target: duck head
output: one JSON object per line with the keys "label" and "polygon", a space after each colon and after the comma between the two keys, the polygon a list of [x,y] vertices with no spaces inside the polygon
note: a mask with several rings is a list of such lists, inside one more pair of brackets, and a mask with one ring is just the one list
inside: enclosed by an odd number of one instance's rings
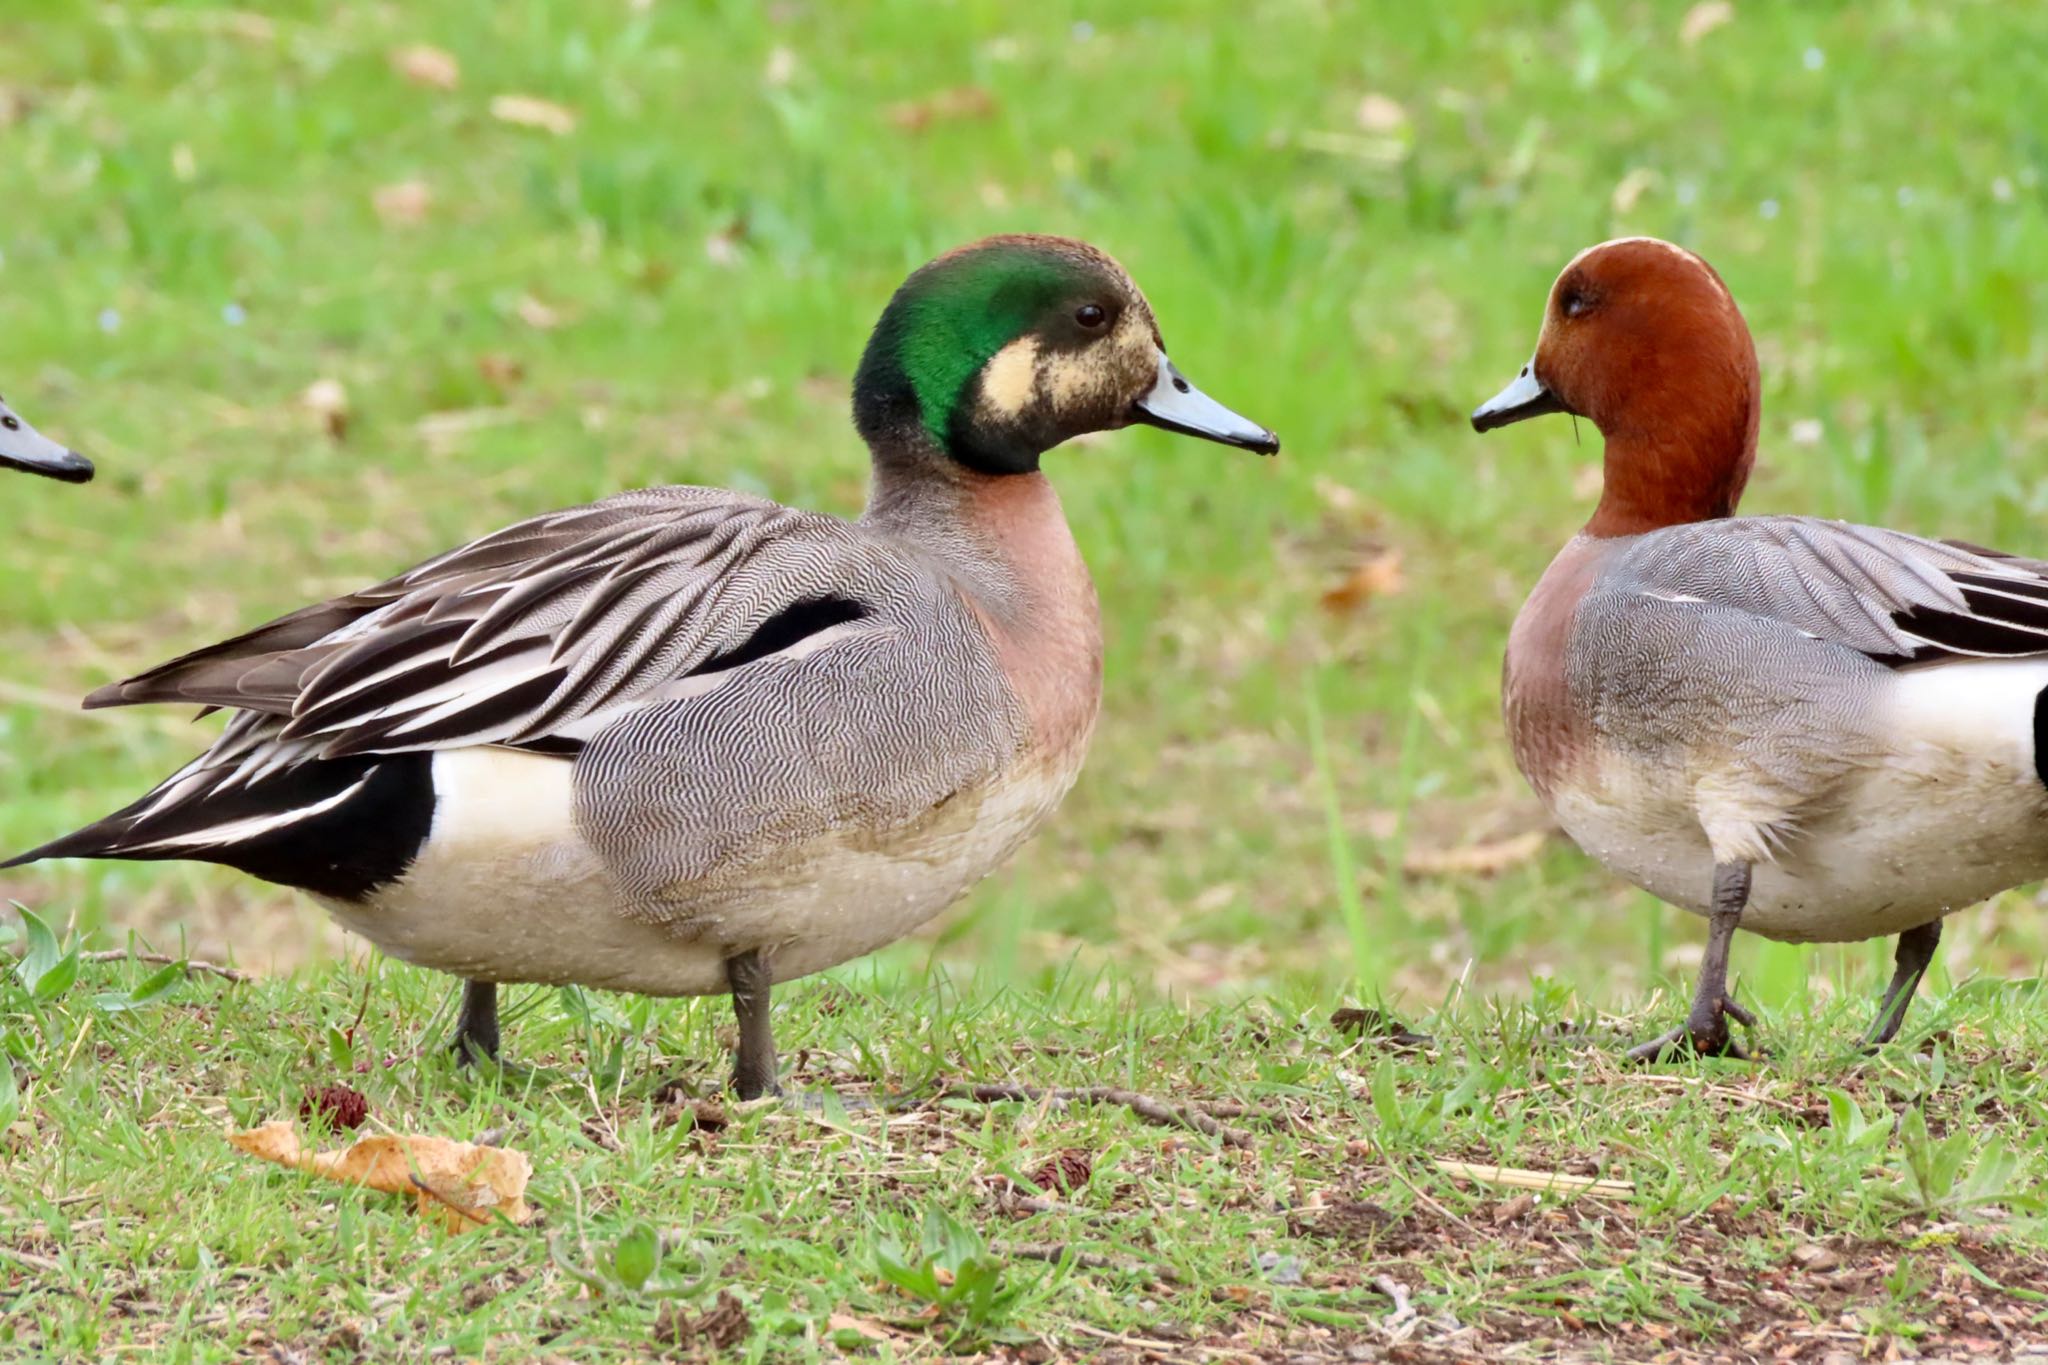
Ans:
{"label": "duck head", "polygon": [[1666,241],[1639,237],[1607,242],[1583,251],[1564,268],[1551,289],[1534,355],[1504,390],[1472,412],[1472,424],[1480,432],[1552,412],[1589,418],[1605,438],[1604,489],[1588,532],[1598,535],[1634,534],[1661,526],[1732,515],[1753,466],[1760,409],[1757,359],[1748,327],[1720,276],[1700,257]]}
{"label": "duck head", "polygon": [[948,253],[914,272],[896,292],[875,328],[855,377],[855,424],[878,457],[894,452],[935,451],[974,472],[996,475],[1032,473],[1044,452],[1077,435],[1144,423],[1271,455],[1280,445],[1274,433],[1220,405],[1190,384],[1169,360],[1150,306],[1125,271],[1111,257],[1077,240],[1019,234],[987,238]]}
{"label": "duck head", "polygon": [[68,482],[84,482],[92,479],[94,468],[90,461],[38,432],[24,421],[4,401],[0,399],[0,467],[21,470]]}

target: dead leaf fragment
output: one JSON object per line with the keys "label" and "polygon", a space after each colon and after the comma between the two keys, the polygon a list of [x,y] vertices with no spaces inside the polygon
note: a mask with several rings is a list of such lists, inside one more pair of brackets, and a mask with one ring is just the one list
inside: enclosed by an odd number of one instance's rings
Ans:
{"label": "dead leaf fragment", "polygon": [[665,1304],[657,1315],[654,1330],[655,1339],[662,1344],[677,1347],[700,1345],[714,1351],[724,1352],[738,1345],[751,1334],[752,1324],[743,1304],[729,1291],[721,1290],[712,1306],[700,1314],[694,1314],[676,1304]]}
{"label": "dead leaf fragment", "polygon": [[379,218],[388,226],[412,226],[424,221],[432,204],[432,190],[424,181],[410,180],[380,187],[372,193],[372,206]]}
{"label": "dead leaf fragment", "polygon": [[1657,172],[1646,167],[1636,167],[1627,172],[1614,190],[1611,197],[1611,208],[1616,215],[1626,215],[1632,211],[1645,193],[1654,186],[1658,178]]}
{"label": "dead leaf fragment", "polygon": [[1682,19],[1679,31],[1681,42],[1688,47],[1693,46],[1714,30],[1730,22],[1734,17],[1734,8],[1730,0],[1702,0],[1690,8]]}
{"label": "dead leaf fragment", "polygon": [[493,98],[489,107],[493,117],[505,123],[542,130],[557,136],[565,136],[574,130],[578,118],[572,110],[553,102],[525,95],[501,95]]}
{"label": "dead leaf fragment", "polygon": [[1361,99],[1356,116],[1359,127],[1367,133],[1388,134],[1400,131],[1409,123],[1409,114],[1398,101],[1379,93],[1369,93]]}
{"label": "dead leaf fragment", "polygon": [[1502,840],[1478,843],[1447,849],[1409,849],[1403,857],[1403,872],[1416,876],[1493,876],[1536,857],[1544,844],[1544,832],[1536,829]]}
{"label": "dead leaf fragment", "polygon": [[1367,557],[1337,585],[1323,593],[1321,600],[1323,606],[1330,611],[1348,611],[1357,609],[1375,598],[1397,595],[1405,589],[1405,577],[1402,567],[1403,556],[1399,549],[1387,549]]}
{"label": "dead leaf fragment", "polygon": [[522,362],[515,357],[503,353],[491,352],[478,356],[477,369],[480,377],[502,393],[517,387],[524,380],[525,372]]}
{"label": "dead leaf fragment", "polygon": [[256,1157],[342,1183],[359,1184],[384,1192],[413,1194],[421,1216],[438,1206],[450,1233],[481,1226],[498,1215],[523,1225],[532,1215],[522,1196],[531,1174],[531,1162],[522,1151],[422,1135],[382,1135],[366,1138],[340,1151],[308,1152],[293,1122],[277,1119],[250,1131],[227,1134],[228,1143]]}
{"label": "dead leaf fragment", "polygon": [[1835,1251],[1821,1244],[1805,1244],[1793,1251],[1792,1259],[1803,1268],[1815,1272],[1825,1272],[1839,1269],[1842,1263],[1841,1257]]}
{"label": "dead leaf fragment", "polygon": [[301,1120],[310,1122],[317,1116],[337,1131],[358,1129],[368,1119],[368,1098],[344,1083],[335,1083],[318,1090],[307,1089],[298,1113]]}
{"label": "dead leaf fragment", "polygon": [[433,45],[417,44],[394,49],[389,55],[390,66],[403,78],[415,85],[445,91],[454,91],[460,84],[460,68],[458,60],[450,53]]}
{"label": "dead leaf fragment", "polygon": [[559,311],[530,294],[521,297],[516,306],[516,313],[522,322],[537,330],[552,330],[561,325],[563,320]]}
{"label": "dead leaf fragment", "polygon": [[827,1320],[828,1330],[832,1332],[850,1331],[869,1341],[886,1341],[890,1339],[889,1331],[876,1321],[843,1313],[832,1313]]}
{"label": "dead leaf fragment", "polygon": [[922,100],[900,102],[889,107],[888,118],[892,125],[905,132],[921,132],[935,122],[989,118],[997,111],[995,96],[980,86],[965,85],[948,89]]}
{"label": "dead leaf fragment", "polygon": [[347,393],[340,381],[332,378],[323,378],[312,382],[300,397],[301,405],[316,418],[328,436],[337,441],[345,438],[350,413]]}

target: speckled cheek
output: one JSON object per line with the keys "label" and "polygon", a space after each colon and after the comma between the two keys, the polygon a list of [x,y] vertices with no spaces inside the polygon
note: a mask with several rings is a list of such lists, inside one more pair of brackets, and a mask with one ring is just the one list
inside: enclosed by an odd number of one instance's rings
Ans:
{"label": "speckled cheek", "polygon": [[1081,350],[1046,354],[1040,365],[1041,382],[1055,412],[1065,417],[1090,411],[1112,403],[1127,391],[1135,395],[1143,389],[1156,371],[1156,351],[1150,328],[1135,312],[1127,312],[1109,336]]}

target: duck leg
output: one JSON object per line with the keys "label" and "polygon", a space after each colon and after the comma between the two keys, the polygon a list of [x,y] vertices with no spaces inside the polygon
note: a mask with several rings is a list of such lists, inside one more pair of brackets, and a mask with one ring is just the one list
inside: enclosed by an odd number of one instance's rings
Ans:
{"label": "duck leg", "polygon": [[458,1066],[477,1061],[497,1062],[499,1053],[500,1034],[495,983],[466,980],[451,1050],[455,1053]]}
{"label": "duck leg", "polygon": [[1709,920],[1709,934],[1692,1005],[1683,1026],[1630,1050],[1631,1060],[1656,1061],[1671,1049],[1688,1048],[1699,1055],[1732,1056],[1747,1060],[1748,1054],[1730,1037],[1727,1020],[1731,1017],[1748,1028],[1755,1025],[1755,1016],[1732,1000],[1727,993],[1727,972],[1731,943],[1750,893],[1752,867],[1747,863],[1720,863],[1715,866],[1713,902]]}
{"label": "duck leg", "polygon": [[1891,1041],[1897,1034],[1914,995],[1936,951],[1941,935],[1942,921],[1938,919],[1899,935],[1895,955],[1895,972],[1882,998],[1877,1015],[1862,1042],[1867,1050],[1874,1050]]}
{"label": "duck leg", "polygon": [[776,1058],[771,1025],[771,973],[765,953],[756,948],[727,959],[725,965],[735,1014],[739,1027],[739,1042],[735,1054],[733,1089],[741,1101],[782,1093],[776,1077]]}

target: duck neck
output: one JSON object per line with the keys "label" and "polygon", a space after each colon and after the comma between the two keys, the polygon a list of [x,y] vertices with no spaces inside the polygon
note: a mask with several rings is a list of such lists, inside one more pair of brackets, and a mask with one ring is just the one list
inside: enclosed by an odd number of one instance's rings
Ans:
{"label": "duck neck", "polygon": [[1020,618],[1054,598],[1072,598],[1076,582],[1086,587],[1092,605],[1092,589],[1054,487],[1041,471],[997,475],[978,471],[955,460],[920,432],[874,448],[874,478],[862,524],[911,545],[963,581],[982,608],[1005,618]]}
{"label": "duck neck", "polygon": [[1595,538],[1634,535],[1673,525],[1733,516],[1754,464],[1760,420],[1756,361],[1752,350],[1745,364],[1724,375],[1714,391],[1674,395],[1654,414],[1601,424],[1605,448],[1602,498],[1584,531]]}

